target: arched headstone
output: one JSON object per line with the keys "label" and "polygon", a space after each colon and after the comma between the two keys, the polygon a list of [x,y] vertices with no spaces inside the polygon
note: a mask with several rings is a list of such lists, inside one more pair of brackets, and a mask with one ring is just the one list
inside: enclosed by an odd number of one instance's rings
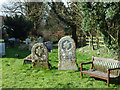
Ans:
{"label": "arched headstone", "polygon": [[31,41],[29,38],[26,38],[26,44],[29,44]]}
{"label": "arched headstone", "polygon": [[66,36],[64,37],[59,40],[58,47],[58,53],[59,59],[58,70],[78,70],[77,64],[76,61],[76,48],[74,40],[70,37],[68,36]]}
{"label": "arched headstone", "polygon": [[38,67],[46,69],[50,68],[49,67],[48,55],[48,51],[46,47],[43,43],[36,43],[32,48],[31,53],[33,62],[32,60],[32,63],[33,67]]}
{"label": "arched headstone", "polygon": [[37,39],[37,43],[43,43],[43,39],[44,38],[40,37]]}
{"label": "arched headstone", "polygon": [[0,43],[0,53],[1,57],[3,55],[5,55],[5,43]]}

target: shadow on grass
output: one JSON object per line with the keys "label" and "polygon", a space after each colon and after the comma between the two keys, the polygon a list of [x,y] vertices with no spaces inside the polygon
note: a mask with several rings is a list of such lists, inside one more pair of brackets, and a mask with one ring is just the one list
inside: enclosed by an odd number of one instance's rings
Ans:
{"label": "shadow on grass", "polygon": [[[5,50],[5,55],[1,57],[4,58],[14,58],[23,59],[32,53],[30,52],[32,51],[26,50],[18,50],[19,45],[16,44],[14,47],[15,48],[7,48],[7,44]],[[58,47],[57,46],[53,46],[53,49],[57,49]],[[53,53],[57,53],[57,51],[53,51]]]}

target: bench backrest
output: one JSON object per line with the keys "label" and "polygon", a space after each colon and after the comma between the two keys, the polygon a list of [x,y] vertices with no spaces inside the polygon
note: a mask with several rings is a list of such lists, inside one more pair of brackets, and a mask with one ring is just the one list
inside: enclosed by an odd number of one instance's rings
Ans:
{"label": "bench backrest", "polygon": [[[93,63],[93,67],[96,71],[97,70],[104,72],[107,72],[107,69],[110,68],[120,68],[120,61],[115,60],[106,58],[98,57],[92,57]],[[117,70],[113,70],[112,69],[111,74],[115,75],[119,75],[119,71]]]}

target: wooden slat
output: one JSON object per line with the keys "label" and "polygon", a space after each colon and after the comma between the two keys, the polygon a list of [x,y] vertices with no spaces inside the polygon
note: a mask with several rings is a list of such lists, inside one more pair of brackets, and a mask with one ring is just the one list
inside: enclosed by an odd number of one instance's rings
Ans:
{"label": "wooden slat", "polygon": [[[89,71],[82,71],[82,73],[87,74],[91,76],[92,76],[100,78],[107,80],[107,73],[102,72],[98,71],[91,71],[87,70]],[[110,74],[110,78],[115,78],[119,76]]]}

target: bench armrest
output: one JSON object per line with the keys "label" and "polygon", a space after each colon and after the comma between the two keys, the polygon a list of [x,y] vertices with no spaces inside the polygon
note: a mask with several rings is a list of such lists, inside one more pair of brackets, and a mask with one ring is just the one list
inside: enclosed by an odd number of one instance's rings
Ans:
{"label": "bench armrest", "polygon": [[91,64],[93,64],[93,62],[88,62],[86,63],[81,63],[81,72],[83,67],[82,65]]}
{"label": "bench armrest", "polygon": [[[107,80],[109,81],[110,74],[110,70],[113,70],[120,69],[120,68],[110,68],[108,69],[107,70]],[[120,74],[119,73],[119,75],[120,75]]]}

